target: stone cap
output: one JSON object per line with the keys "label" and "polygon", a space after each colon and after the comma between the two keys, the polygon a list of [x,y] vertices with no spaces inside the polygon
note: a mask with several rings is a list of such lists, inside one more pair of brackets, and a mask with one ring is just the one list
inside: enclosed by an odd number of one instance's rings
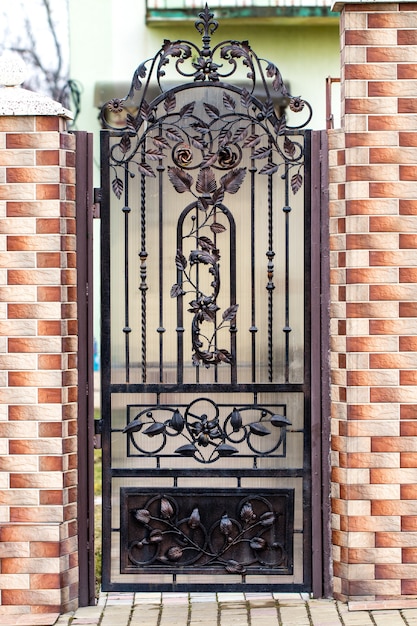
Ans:
{"label": "stone cap", "polygon": [[4,85],[0,89],[0,116],[60,116],[69,120],[73,119],[73,114],[59,103],[44,95],[20,87],[27,75],[27,70],[26,65],[20,56],[7,50],[0,58],[0,85]]}
{"label": "stone cap", "polygon": [[345,5],[350,4],[366,4],[370,5],[379,4],[398,4],[415,3],[415,0],[402,0],[395,2],[392,0],[336,0],[331,7],[331,11],[336,12],[341,12]]}

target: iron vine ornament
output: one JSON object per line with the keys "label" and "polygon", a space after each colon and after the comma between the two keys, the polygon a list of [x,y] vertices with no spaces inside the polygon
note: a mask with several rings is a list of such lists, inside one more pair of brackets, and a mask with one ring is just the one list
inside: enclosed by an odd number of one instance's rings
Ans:
{"label": "iron vine ornament", "polygon": [[[222,204],[216,205],[209,211],[207,195],[210,188],[215,193],[217,189],[213,173],[209,168],[200,169],[196,185],[196,190],[205,193],[206,197],[198,198],[197,203],[198,208],[208,206],[203,209],[205,215],[198,228],[193,226],[188,234],[182,239],[193,239],[197,237],[198,247],[190,252],[188,261],[181,249],[177,250],[175,261],[178,272],[178,281],[171,287],[170,297],[182,297],[188,293],[194,294],[194,299],[190,301],[188,311],[194,313],[191,328],[193,352],[192,359],[193,365],[198,366],[201,362],[206,367],[223,362],[231,364],[234,360],[231,352],[226,349],[217,347],[218,332],[229,325],[231,330],[235,330],[235,319],[239,304],[234,303],[224,310],[219,322],[216,315],[220,308],[217,304],[217,298],[220,288],[220,269],[219,265],[220,255],[216,240],[217,235],[226,231],[226,227],[221,223],[217,221],[216,215],[219,209],[225,214],[229,215],[227,207]],[[211,284],[212,294],[207,294],[202,291],[197,278],[200,274],[199,269],[203,266],[209,267],[208,271],[212,278]],[[184,173],[178,168],[170,168],[168,175],[176,190],[182,193],[184,182]],[[214,323],[214,329],[210,336],[203,335],[201,328],[203,322]],[[209,229],[216,236],[212,238],[203,234],[205,229]],[[187,172],[187,183],[192,184],[192,179]],[[193,203],[188,207],[188,211],[193,209],[196,205]],[[186,291],[187,287],[191,287],[191,291]],[[206,340],[205,348],[202,339]]]}
{"label": "iron vine ornament", "polygon": [[[174,566],[183,569],[189,566],[204,568],[216,566],[231,574],[244,574],[254,568],[277,569],[290,574],[291,566],[288,533],[288,502],[292,497],[291,490],[282,490],[272,499],[253,494],[245,497],[222,496],[221,501],[228,508],[220,513],[204,506],[204,501],[198,506],[168,494],[156,494],[148,496],[141,508],[128,508],[130,535],[127,552],[129,562],[131,566],[143,568]],[[133,517],[135,524],[130,522]]]}
{"label": "iron vine ornament", "polygon": [[285,456],[286,427],[292,424],[285,414],[285,406],[280,406],[282,413],[277,413],[267,407],[249,406],[235,407],[226,411],[226,417],[222,419],[219,406],[212,400],[205,398],[200,398],[193,401],[182,410],[161,405],[143,408],[137,414],[133,420],[128,423],[123,432],[128,434],[133,447],[141,455],[155,455],[163,452],[169,440],[179,438],[186,442],[174,450],[174,455],[190,457],[201,463],[208,464],[213,463],[219,459],[239,454],[253,457],[272,456]]}

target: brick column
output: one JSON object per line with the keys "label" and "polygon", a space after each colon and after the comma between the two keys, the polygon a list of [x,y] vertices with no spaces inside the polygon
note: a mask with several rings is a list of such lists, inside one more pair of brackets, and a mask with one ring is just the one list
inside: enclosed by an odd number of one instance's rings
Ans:
{"label": "brick column", "polygon": [[71,114],[54,101],[17,87],[0,88],[0,517],[0,623],[12,624],[16,613],[59,613],[76,607],[78,590],[77,547],[77,460],[76,456],[77,380],[76,362],[77,344],[75,247],[75,203],[74,136],[66,132],[66,120]]}
{"label": "brick column", "polygon": [[417,4],[406,2],[396,3],[364,2],[356,4],[347,1],[336,6],[341,13],[342,106],[342,130],[330,132],[330,204],[332,305],[331,310],[333,473],[333,527],[335,596],[342,599],[359,600],[394,600],[417,594],[417,251]]}

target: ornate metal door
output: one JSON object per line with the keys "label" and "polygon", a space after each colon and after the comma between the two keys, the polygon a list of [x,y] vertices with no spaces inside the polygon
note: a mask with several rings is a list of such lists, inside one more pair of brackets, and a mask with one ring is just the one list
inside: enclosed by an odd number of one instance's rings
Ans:
{"label": "ornate metal door", "polygon": [[309,286],[310,282],[309,205],[308,179],[309,133],[303,130],[311,116],[310,106],[300,98],[290,96],[276,65],[257,57],[247,42],[225,41],[212,47],[211,38],[218,25],[206,6],[195,25],[202,38],[202,47],[187,41],[165,41],[157,55],[137,68],[128,97],[110,101],[102,111],[102,264],[103,503],[104,518],[103,589],[138,590],[266,589],[309,590],[311,585],[310,356]]}

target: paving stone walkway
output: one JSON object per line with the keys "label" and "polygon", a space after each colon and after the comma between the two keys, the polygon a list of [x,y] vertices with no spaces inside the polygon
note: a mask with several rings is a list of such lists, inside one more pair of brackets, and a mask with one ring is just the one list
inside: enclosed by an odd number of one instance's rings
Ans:
{"label": "paving stone walkway", "polygon": [[417,608],[366,610],[350,610],[347,604],[331,600],[314,600],[303,594],[244,594],[220,593],[216,594],[188,593],[102,593],[96,606],[80,608],[74,612],[61,615],[54,614],[16,615],[0,615],[0,626],[417,626]]}
{"label": "paving stone walkway", "polygon": [[366,610],[350,611],[347,604],[330,600],[314,600],[303,594],[242,594],[221,593],[217,594],[188,593],[144,593],[128,594],[102,593],[97,606],[81,608],[72,614],[60,615],[54,626],[252,626],[417,626],[417,608],[404,609]]}

